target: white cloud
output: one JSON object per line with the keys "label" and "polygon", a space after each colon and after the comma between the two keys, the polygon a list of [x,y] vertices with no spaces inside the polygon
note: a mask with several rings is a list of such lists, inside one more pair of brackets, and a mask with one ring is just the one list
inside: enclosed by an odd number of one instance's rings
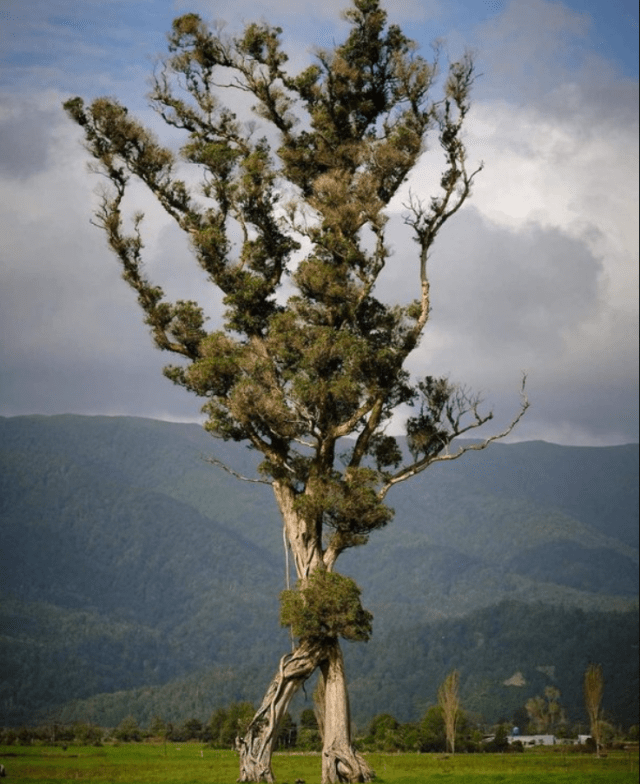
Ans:
{"label": "white cloud", "polygon": [[534,107],[519,109],[502,102],[489,102],[476,105],[470,126],[469,149],[479,149],[490,163],[477,181],[474,194],[474,206],[495,225],[513,228],[533,221],[542,226],[558,228],[570,236],[583,239],[603,261],[612,300],[627,305],[632,291],[630,278],[635,273],[638,250],[637,215],[637,137],[633,126],[620,127],[616,118],[604,118],[596,125],[589,123],[577,104],[575,114],[569,121],[548,116]]}

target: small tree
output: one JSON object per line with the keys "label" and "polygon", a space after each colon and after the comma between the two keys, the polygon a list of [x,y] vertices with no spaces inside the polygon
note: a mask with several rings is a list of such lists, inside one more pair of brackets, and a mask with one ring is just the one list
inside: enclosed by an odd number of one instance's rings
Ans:
{"label": "small tree", "polygon": [[182,733],[184,740],[197,740],[202,738],[203,728],[202,722],[196,718],[190,718],[183,723],[182,728]]}
{"label": "small tree", "polygon": [[559,701],[561,694],[560,690],[556,687],[552,686],[547,686],[544,691],[544,696],[536,696],[529,699],[525,705],[526,710],[535,728],[536,732],[557,732],[566,722],[566,714]]}
{"label": "small tree", "polygon": [[315,714],[314,710],[311,708],[306,708],[301,712],[300,719],[300,729],[318,730],[318,723]]}
{"label": "small tree", "polygon": [[447,745],[447,741],[442,709],[439,705],[433,705],[428,708],[420,722],[419,727],[419,737],[420,749],[425,752],[442,751],[446,751]]}
{"label": "small tree", "polygon": [[280,724],[276,746],[277,749],[289,749],[297,745],[298,731],[297,725],[288,711],[284,716]]}
{"label": "small tree", "polygon": [[378,714],[371,722],[368,731],[368,738],[374,750],[385,751],[392,751],[397,750],[398,734],[400,727],[399,723],[391,714]]}
{"label": "small tree", "polygon": [[509,749],[509,743],[508,738],[509,734],[508,725],[502,723],[497,726],[493,740],[489,745],[489,750],[499,753],[503,753]]}
{"label": "small tree", "polygon": [[[210,742],[213,747],[220,748],[225,746],[223,736],[225,724],[227,722],[228,714],[226,708],[217,708],[210,718],[208,725],[208,730],[211,738]],[[232,745],[233,739],[228,745]],[[232,738],[235,739],[235,732]]]}
{"label": "small tree", "polygon": [[322,747],[318,723],[315,712],[312,708],[305,708],[300,715],[300,727],[297,738],[297,745],[299,749],[310,751],[320,751]]}
{"label": "small tree", "polygon": [[459,690],[459,681],[460,679],[458,670],[453,670],[445,679],[438,691],[438,703],[442,711],[445,728],[445,732],[448,746],[451,753],[455,755],[455,749],[456,729],[460,707]]}
{"label": "small tree", "polygon": [[142,732],[135,717],[129,715],[123,719],[113,733],[113,736],[120,741],[129,742],[137,742],[141,740],[142,736]]}
{"label": "small tree", "polygon": [[158,737],[163,738],[166,732],[166,724],[162,717],[156,714],[152,718],[149,727],[150,734],[154,737]]}
{"label": "small tree", "polygon": [[[103,730],[95,725],[79,722],[74,725],[73,731],[76,741],[83,745],[101,745]],[[133,737],[134,740],[139,738]]]}
{"label": "small tree", "polygon": [[[217,738],[217,745],[224,748],[232,748],[235,743],[235,739],[239,736],[243,736],[248,728],[255,713],[255,708],[250,702],[241,702],[239,703],[232,703],[227,709],[223,709],[215,713],[211,720],[210,725],[212,729],[212,739]],[[217,730],[217,735],[214,735],[214,730]]]}
{"label": "small tree", "polygon": [[584,674],[583,683],[583,691],[585,706],[590,722],[590,731],[596,747],[596,753],[599,757],[602,741],[601,734],[602,724],[601,705],[603,696],[604,682],[602,670],[602,666],[599,664],[590,663]]}
{"label": "small tree", "polygon": [[[279,29],[264,23],[250,23],[239,37],[226,38],[192,13],[175,19],[169,38],[169,53],[155,74],[150,102],[165,122],[185,136],[179,161],[202,180],[194,191],[179,174],[177,157],[113,99],[101,97],[88,106],[78,97],[64,103],[68,114],[84,131],[87,148],[109,183],[96,216],[122,266],[124,280],[134,289],[157,346],[179,357],[179,364],[164,369],[170,380],[203,398],[207,429],[216,436],[248,444],[262,456],[261,479],[272,486],[297,574],[300,597],[283,596],[283,619],[301,634],[294,652],[285,654],[251,723],[237,738],[241,781],[273,781],[271,758],[280,723],[297,688],[319,668],[323,677],[320,691],[323,782],[371,780],[372,771],[351,745],[349,708],[340,638],[367,640],[372,617],[360,607],[357,587],[342,577],[340,603],[322,607],[329,594],[325,577],[346,549],[366,544],[371,533],[389,523],[394,513],[385,503],[389,490],[439,461],[450,460],[508,434],[527,408],[526,397],[517,416],[501,434],[450,451],[451,441],[490,421],[492,414],[480,412],[480,399],[447,379],[429,375],[413,380],[404,366],[423,335],[431,310],[428,264],[437,233],[463,206],[479,168],[469,172],[462,133],[475,69],[469,54],[448,66],[441,99],[431,98],[439,67],[416,54],[416,47],[396,25],[389,25],[378,0],[353,0],[345,15],[351,27],[344,43],[317,53],[316,62],[298,74],[288,72]],[[207,331],[204,310],[194,301],[167,302],[163,290],[146,278],[142,263],[141,213],[134,213],[130,229],[123,220],[124,199],[132,176],[143,183],[188,237],[197,262],[225,298],[224,327]],[[439,193],[426,202],[410,194],[404,219],[416,243],[416,258],[406,274],[415,277],[415,300],[390,305],[381,299],[379,279],[392,254],[386,240],[389,204],[420,158],[430,130],[435,131],[444,159]],[[235,89],[254,99],[256,115],[269,125],[277,147],[220,102]],[[385,429],[402,406],[413,406],[403,445]]]}

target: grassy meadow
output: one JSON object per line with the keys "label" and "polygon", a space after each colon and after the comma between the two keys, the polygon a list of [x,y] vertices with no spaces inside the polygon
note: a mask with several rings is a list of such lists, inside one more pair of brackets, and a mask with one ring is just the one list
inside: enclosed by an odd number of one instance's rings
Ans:
{"label": "grassy meadow", "polygon": [[[233,784],[237,778],[237,758],[234,752],[216,750],[197,744],[142,744],[106,745],[101,747],[71,746],[67,748],[40,746],[0,746],[0,762],[5,766],[9,780],[37,784],[48,782],[64,784],[81,781],[130,784]],[[616,751],[599,760],[593,756],[548,749],[517,754],[485,754],[448,756],[437,754],[366,754],[377,775],[378,784],[419,784],[423,782],[442,782],[448,784],[496,784],[500,782],[519,784],[536,784],[543,782],[562,784],[638,784],[638,756],[636,752]],[[293,784],[299,778],[310,784],[320,784],[320,760],[318,754],[275,754],[273,768],[279,784]]]}

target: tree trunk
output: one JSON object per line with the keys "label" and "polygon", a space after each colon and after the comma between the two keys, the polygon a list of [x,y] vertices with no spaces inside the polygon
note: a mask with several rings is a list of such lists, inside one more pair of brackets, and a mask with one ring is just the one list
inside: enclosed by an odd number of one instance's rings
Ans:
{"label": "tree trunk", "polygon": [[351,741],[349,701],[342,652],[337,639],[330,642],[326,652],[326,657],[321,665],[322,674],[324,682],[324,712],[322,766],[322,784],[336,784],[372,781],[375,775],[365,760],[352,746]]}
{"label": "tree trunk", "polygon": [[321,539],[318,534],[316,523],[305,519],[298,514],[295,507],[295,495],[291,487],[279,482],[274,482],[273,489],[283,520],[286,538],[292,553],[298,579],[303,580],[310,576],[316,569],[325,569],[321,544]]}
{"label": "tree trunk", "polygon": [[341,784],[372,781],[375,775],[365,760],[351,745],[349,701],[342,654],[338,640],[330,639],[323,642],[301,642],[294,652],[282,657],[278,672],[271,682],[261,705],[243,737],[236,738],[236,748],[240,755],[240,771],[239,782],[275,782],[271,764],[271,759],[277,737],[278,728],[294,694],[319,666],[322,674],[322,688],[317,689],[324,706],[318,706],[323,715],[322,728],[323,745],[322,762],[322,784]]}
{"label": "tree trunk", "polygon": [[[337,639],[327,638],[317,642],[301,641],[295,651],[282,657],[278,672],[270,683],[262,703],[244,736],[236,738],[236,748],[240,755],[240,782],[275,782],[271,762],[279,725],[295,693],[317,668],[321,666],[324,697],[323,721],[319,723],[323,730],[322,784],[371,781],[374,775],[365,760],[351,747],[350,728],[350,713],[342,653]],[[294,492],[284,483],[274,482],[273,488],[284,522],[286,538],[291,548],[298,578],[304,582],[316,569],[326,569],[316,525],[296,513]]]}
{"label": "tree trunk", "polygon": [[316,669],[326,654],[326,648],[321,644],[301,642],[294,652],[282,657],[278,672],[270,683],[262,703],[243,737],[236,737],[236,748],[240,756],[240,771],[239,782],[275,782],[271,766],[271,759],[277,736],[278,728],[294,694],[302,684]]}

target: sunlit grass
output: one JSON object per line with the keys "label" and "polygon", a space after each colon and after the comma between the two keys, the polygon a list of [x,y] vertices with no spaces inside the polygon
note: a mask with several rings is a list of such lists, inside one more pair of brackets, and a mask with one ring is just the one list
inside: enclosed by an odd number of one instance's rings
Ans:
{"label": "sunlit grass", "polygon": [[[233,784],[238,776],[237,756],[231,751],[213,750],[201,744],[126,744],[118,746],[89,747],[69,746],[65,751],[60,747],[34,746],[0,747],[0,760],[5,766],[10,779],[32,784],[47,782],[66,784],[80,781],[110,784]],[[420,784],[427,782],[454,784],[497,784],[501,782],[524,784],[637,784],[638,780],[638,755],[627,752],[614,752],[602,759],[587,755],[538,750],[530,753],[505,755],[495,754],[458,755],[454,757],[434,754],[371,754],[366,756],[376,773],[379,784]],[[299,778],[310,784],[320,784],[320,757],[316,754],[276,754],[273,765],[278,784],[293,784]]]}

